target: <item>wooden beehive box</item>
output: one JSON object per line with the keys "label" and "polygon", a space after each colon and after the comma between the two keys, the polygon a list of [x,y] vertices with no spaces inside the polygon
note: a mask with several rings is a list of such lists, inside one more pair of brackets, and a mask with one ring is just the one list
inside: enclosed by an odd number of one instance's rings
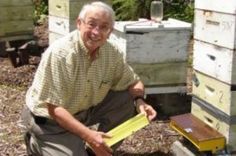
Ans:
{"label": "wooden beehive box", "polygon": [[21,0],[20,2],[16,0],[1,0],[0,3],[0,41],[23,39],[25,39],[32,38],[34,25],[33,24],[33,15],[34,7],[32,1],[28,0]]}
{"label": "wooden beehive box", "polygon": [[213,77],[228,84],[236,84],[236,54],[235,50],[230,49],[222,47],[207,43],[200,41],[196,40],[194,41],[193,60],[193,68],[212,77]]}
{"label": "wooden beehive box", "polygon": [[186,61],[188,56],[187,51],[190,38],[191,30],[191,25],[192,24],[173,19],[169,19],[168,21],[163,21],[162,24],[159,24],[148,21],[145,22],[141,21],[128,21],[116,22],[114,30],[110,37],[111,42],[114,42],[118,47],[120,49],[126,54],[126,58],[128,62],[137,63],[156,63],[177,62]]}
{"label": "wooden beehive box", "polygon": [[194,38],[198,40],[224,47],[231,49],[235,49],[236,45],[236,15],[234,14],[229,14],[212,11],[206,10],[195,9],[195,17],[194,24],[195,22],[194,34]]}
{"label": "wooden beehive box", "polygon": [[191,110],[191,114],[192,114],[219,132],[223,135],[225,136],[226,140],[227,148],[229,151],[233,151],[236,150],[236,117],[234,116],[229,116],[226,114],[217,109],[213,108],[207,103],[198,98],[193,97]]}
{"label": "wooden beehive box", "polygon": [[163,21],[161,25],[150,21],[130,21],[116,22],[114,30],[109,39],[109,41],[116,45],[125,55],[127,61],[133,68],[136,73],[140,76],[146,87],[165,86],[171,86],[186,85],[187,70],[188,48],[190,38],[191,30],[191,24],[177,20],[173,19],[169,19],[168,21]]}
{"label": "wooden beehive box", "polygon": [[[50,44],[57,39],[67,34],[75,29],[76,29],[76,20],[81,9],[84,4],[92,2],[93,0],[49,0],[49,44]],[[112,2],[109,0],[100,0],[106,3],[110,4]]]}
{"label": "wooden beehive box", "polygon": [[199,98],[202,99],[212,105],[216,108],[220,110],[230,116],[235,115],[236,115],[236,90],[235,86],[230,85],[222,82],[214,78],[208,76],[204,74],[197,71],[194,71],[194,76],[192,88],[192,93]]}

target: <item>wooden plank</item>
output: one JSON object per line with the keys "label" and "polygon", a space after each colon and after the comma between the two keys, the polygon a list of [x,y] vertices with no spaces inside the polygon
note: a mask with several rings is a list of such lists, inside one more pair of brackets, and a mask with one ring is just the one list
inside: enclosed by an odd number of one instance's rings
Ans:
{"label": "wooden plank", "polygon": [[202,121],[219,132],[225,136],[227,145],[231,150],[236,150],[236,124],[230,125],[223,121],[219,116],[215,116],[211,114],[205,109],[204,109],[200,106],[194,102],[192,102],[191,113],[201,120]]}
{"label": "wooden plank", "polygon": [[202,99],[211,104],[219,109],[223,112],[230,116],[232,115],[236,115],[236,91],[231,91],[231,86],[218,80],[203,74],[197,71],[194,71],[194,79],[192,87],[192,93],[201,99]]}
{"label": "wooden plank", "polygon": [[4,37],[17,35],[33,33],[33,27],[34,29],[33,22],[32,20],[23,20],[21,21],[13,21],[1,22],[0,25],[0,36],[3,36]]}
{"label": "wooden plank", "polygon": [[4,42],[8,41],[23,40],[31,40],[35,37],[33,37],[33,33],[31,32],[24,32],[26,33],[17,34],[19,35],[15,34],[12,36],[6,36],[0,37],[0,42],[4,41]]}
{"label": "wooden plank", "polygon": [[215,12],[207,10],[203,10],[195,9],[195,17],[194,24],[195,22],[194,34],[194,38],[203,41],[213,44],[231,49],[235,49],[236,47],[236,16],[231,14],[227,14]]}
{"label": "wooden plank", "polygon": [[30,5],[28,6],[19,6],[11,7],[13,6],[7,7],[0,7],[0,22],[10,21],[15,20],[32,20],[33,22],[33,13],[34,9],[32,5],[31,7]]}
{"label": "wooden plank", "polygon": [[231,49],[226,48],[203,42],[196,40],[194,41],[193,64],[193,68],[205,74],[220,80],[228,84],[236,84],[236,51]]}
{"label": "wooden plank", "polygon": [[176,93],[181,93],[179,94],[186,93],[187,91],[186,84],[177,84],[174,86],[152,86],[148,87],[150,86],[145,86],[145,92],[146,96],[148,94],[161,94]]}
{"label": "wooden plank", "polygon": [[143,81],[145,85],[151,87],[151,86],[166,85],[170,85],[174,86],[177,84],[186,83],[187,69],[187,62],[174,62],[170,63],[166,63],[146,64],[137,64],[131,63],[131,65],[136,73],[140,76],[141,80]]}

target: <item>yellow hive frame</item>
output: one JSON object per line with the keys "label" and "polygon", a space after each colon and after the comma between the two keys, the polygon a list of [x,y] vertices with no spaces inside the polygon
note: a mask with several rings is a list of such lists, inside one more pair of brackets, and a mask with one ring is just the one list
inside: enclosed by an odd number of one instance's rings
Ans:
{"label": "yellow hive frame", "polygon": [[149,124],[149,120],[147,118],[144,114],[139,114],[134,117],[126,121],[113,129],[108,132],[108,134],[112,136],[112,138],[106,138],[104,139],[107,145],[110,146],[111,146],[125,138],[142,128]]}

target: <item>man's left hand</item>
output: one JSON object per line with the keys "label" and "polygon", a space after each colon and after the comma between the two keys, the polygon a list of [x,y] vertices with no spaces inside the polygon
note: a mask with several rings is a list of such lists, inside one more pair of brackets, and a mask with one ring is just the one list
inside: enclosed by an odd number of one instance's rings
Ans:
{"label": "man's left hand", "polygon": [[147,104],[146,102],[141,99],[138,99],[136,102],[136,107],[138,108],[136,108],[138,112],[144,114],[148,117],[149,121],[153,120],[156,116],[157,114],[156,112],[151,105]]}

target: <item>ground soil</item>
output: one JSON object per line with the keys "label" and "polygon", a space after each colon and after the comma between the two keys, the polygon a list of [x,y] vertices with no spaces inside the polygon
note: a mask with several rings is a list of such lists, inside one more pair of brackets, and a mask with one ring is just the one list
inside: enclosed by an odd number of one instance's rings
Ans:
{"label": "ground soil", "polygon": [[[37,64],[40,60],[40,57],[36,56],[30,56],[30,65],[25,65],[14,68],[11,63],[7,57],[0,57],[0,156],[21,156],[26,155],[26,148],[23,141],[23,135],[21,127],[19,121],[22,108],[25,102],[25,95],[27,88],[31,85],[34,74],[37,68]],[[171,151],[171,146],[174,141],[182,139],[180,135],[171,129],[169,125],[169,117],[163,118],[162,119],[159,115],[158,118],[147,126],[125,139],[121,145],[115,153],[115,155],[129,156],[133,155],[138,156],[150,155],[170,156],[174,154]],[[48,40],[48,36],[47,23],[35,27],[35,33],[37,44],[43,48],[47,47]]]}

